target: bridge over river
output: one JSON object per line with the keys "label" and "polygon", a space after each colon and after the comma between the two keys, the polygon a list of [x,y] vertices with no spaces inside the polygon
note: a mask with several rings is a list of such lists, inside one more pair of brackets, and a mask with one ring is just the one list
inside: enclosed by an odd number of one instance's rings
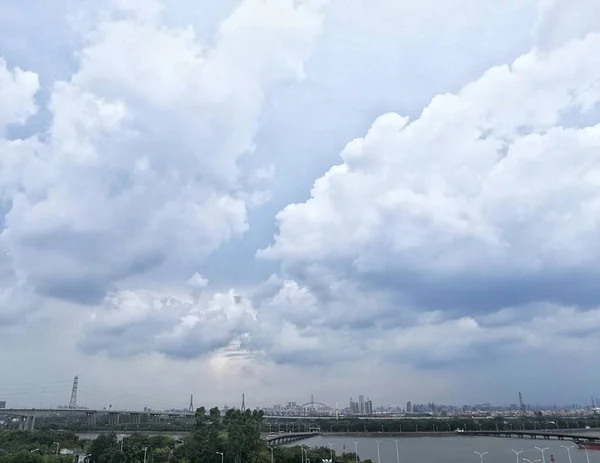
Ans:
{"label": "bridge over river", "polygon": [[536,431],[514,430],[505,430],[501,431],[460,431],[456,432],[457,435],[468,436],[487,436],[498,437],[519,438],[544,439],[548,440],[551,439],[579,441],[590,443],[600,443],[600,435],[591,435],[572,432],[558,431],[553,432],[547,431]]}
{"label": "bridge over river", "polygon": [[310,438],[316,436],[320,434],[319,432],[299,432],[297,433],[284,433],[272,434],[265,437],[267,442],[270,446],[274,446],[283,445],[291,442]]}

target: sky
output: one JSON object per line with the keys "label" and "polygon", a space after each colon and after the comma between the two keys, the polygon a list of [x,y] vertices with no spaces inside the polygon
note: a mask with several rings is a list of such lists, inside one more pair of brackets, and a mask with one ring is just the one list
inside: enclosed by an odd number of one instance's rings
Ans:
{"label": "sky", "polygon": [[314,400],[342,407],[362,393],[377,405],[416,403],[517,403],[519,390],[527,403],[589,404],[591,395],[600,395],[600,285],[600,4],[594,0],[369,0],[135,0],[72,1],[7,0],[0,16],[0,339],[0,399],[15,407],[68,404],[72,377],[79,375],[79,404],[97,407],[186,407],[192,393],[196,404],[239,406],[243,392],[249,407]]}

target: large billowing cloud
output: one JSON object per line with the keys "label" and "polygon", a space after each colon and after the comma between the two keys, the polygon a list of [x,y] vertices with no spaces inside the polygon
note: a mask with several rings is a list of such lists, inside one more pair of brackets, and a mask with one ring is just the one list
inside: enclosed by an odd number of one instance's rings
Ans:
{"label": "large billowing cloud", "polygon": [[[531,51],[509,65],[496,66],[455,94],[437,95],[415,121],[394,113],[379,116],[365,137],[350,142],[342,153],[342,162],[316,181],[308,201],[287,206],[277,217],[279,230],[274,243],[258,255],[281,262],[283,278],[275,276],[234,303],[229,294],[215,294],[231,302],[236,311],[221,310],[226,335],[213,344],[211,336],[197,334],[213,347],[223,348],[236,339],[241,349],[280,363],[316,365],[355,359],[368,355],[392,362],[406,362],[426,368],[487,359],[491,352],[508,352],[516,348],[547,348],[547,338],[539,339],[539,327],[545,325],[546,334],[567,344],[596,336],[596,332],[565,331],[561,317],[569,315],[575,326],[583,320],[597,317],[597,309],[580,313],[579,307],[597,307],[598,253],[593,245],[599,230],[600,178],[597,160],[600,147],[600,35],[592,33],[543,52]],[[189,343],[191,330],[186,320],[197,311],[198,302],[186,305],[179,302],[164,322],[147,310],[140,311],[140,322],[116,322],[119,329],[138,329],[145,334],[140,351],[148,350],[185,358],[208,350],[204,342]],[[93,332],[97,350],[108,349],[115,326],[101,317],[95,322],[109,326]],[[167,345],[163,339],[178,340]]]}
{"label": "large billowing cloud", "polygon": [[[340,346],[358,348],[349,356],[377,352],[380,359],[403,361],[426,367],[454,364],[467,360],[489,360],[493,353],[514,353],[518,349],[548,348],[550,342],[567,350],[596,344],[597,330],[591,328],[598,313],[600,257],[596,243],[600,228],[600,34],[592,26],[545,45],[544,50],[524,54],[511,64],[494,67],[455,94],[437,95],[416,120],[392,112],[378,118],[364,137],[350,142],[342,153],[342,162],[316,181],[307,202],[289,205],[277,216],[279,231],[272,245],[258,253],[260,257],[281,261],[283,272],[316,299],[309,306],[323,309],[316,315],[305,308],[306,294],[289,320],[305,316],[293,326],[301,327],[309,322],[314,330],[303,329],[304,341],[313,340],[329,358],[340,358]],[[345,318],[334,306],[342,300]],[[494,321],[508,316],[510,321],[497,325]],[[555,9],[543,11],[549,21]],[[315,332],[315,326],[330,327]],[[362,297],[343,297],[355,293]]]}
{"label": "large billowing cloud", "polygon": [[[188,277],[199,262],[223,243],[247,230],[246,210],[255,193],[238,167],[238,159],[252,152],[259,117],[267,92],[276,86],[302,77],[303,63],[321,26],[321,1],[291,1],[268,2],[246,0],[221,25],[213,46],[203,46],[192,27],[167,26],[162,22],[160,2],[115,3],[115,8],[101,11],[91,24],[81,21],[84,47],[79,53],[78,71],[67,81],[54,83],[49,106],[52,118],[48,131],[25,140],[5,141],[0,164],[0,190],[7,203],[1,242],[19,273],[37,293],[88,303],[98,303],[113,285],[126,278],[155,271],[167,272],[171,279]],[[22,122],[33,113],[32,95],[37,88],[37,75],[9,69],[1,62],[0,123]]]}
{"label": "large billowing cloud", "polygon": [[427,307],[498,309],[503,306],[542,300],[588,305],[598,301],[599,253],[595,242],[600,231],[600,150],[600,34],[590,34],[584,39],[572,41],[544,56],[533,52],[522,56],[512,64],[491,69],[478,80],[464,87],[458,94],[438,95],[415,121],[394,113],[379,116],[365,137],[348,143],[342,154],[343,162],[316,181],[308,202],[288,206],[278,216],[279,232],[273,245],[260,255],[282,261],[291,273],[319,267],[369,285],[392,287],[413,303]]}
{"label": "large billowing cloud", "polygon": [[236,339],[247,333],[254,315],[250,302],[231,292],[210,297],[180,298],[143,291],[124,291],[110,297],[102,308],[94,314],[90,330],[83,345],[84,350],[95,353],[103,350],[112,356],[123,357],[155,351],[178,358],[193,358],[204,352],[210,352],[226,348]]}

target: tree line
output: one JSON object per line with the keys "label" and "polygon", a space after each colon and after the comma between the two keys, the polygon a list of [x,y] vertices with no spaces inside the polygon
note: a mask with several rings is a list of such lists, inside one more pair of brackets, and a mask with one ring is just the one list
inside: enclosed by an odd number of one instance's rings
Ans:
{"label": "tree line", "polygon": [[35,463],[72,462],[74,458],[67,456],[56,455],[59,448],[78,448],[82,447],[82,443],[76,435],[71,433],[57,432],[30,432],[4,431],[0,433],[0,463]]}
{"label": "tree line", "polygon": [[[181,440],[166,436],[150,436],[137,434],[121,439],[114,432],[101,434],[95,439],[90,441],[81,439],[71,432],[38,430],[33,432],[20,432],[9,430],[0,432],[0,463],[48,463],[73,462],[74,456],[57,454],[58,449],[71,449],[77,454],[86,455],[88,463],[161,463],[165,462],[182,463],[276,463],[296,463],[303,460],[303,451],[311,463],[326,463],[333,456],[333,463],[353,463],[362,461],[353,453],[337,453],[327,448],[309,448],[305,446],[270,447],[261,435],[264,425],[264,412],[257,410],[229,410],[223,415],[217,407],[207,410],[202,407],[196,410],[193,430]],[[361,463],[372,463],[369,459]]]}

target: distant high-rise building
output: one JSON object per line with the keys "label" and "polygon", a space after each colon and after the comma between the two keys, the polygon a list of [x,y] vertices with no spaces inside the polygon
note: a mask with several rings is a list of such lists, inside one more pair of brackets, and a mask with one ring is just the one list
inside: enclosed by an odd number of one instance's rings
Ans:
{"label": "distant high-rise building", "polygon": [[365,400],[363,395],[359,395],[359,413],[361,414],[365,414]]}
{"label": "distant high-rise building", "polygon": [[0,409],[2,409],[6,408],[6,401],[0,401]]}
{"label": "distant high-rise building", "polygon": [[359,405],[356,401],[355,403],[352,398],[350,398],[349,407],[349,413],[352,415],[358,415],[359,413]]}
{"label": "distant high-rise building", "polygon": [[372,415],[373,413],[373,407],[372,402],[368,397],[367,400],[364,404],[364,414],[368,415]]}
{"label": "distant high-rise building", "polygon": [[411,401],[408,401],[406,405],[406,411],[407,413],[411,413],[413,412],[413,408],[412,403]]}
{"label": "distant high-rise building", "polygon": [[358,412],[361,414],[365,414],[365,404],[364,397],[363,395],[359,395],[358,398]]}

